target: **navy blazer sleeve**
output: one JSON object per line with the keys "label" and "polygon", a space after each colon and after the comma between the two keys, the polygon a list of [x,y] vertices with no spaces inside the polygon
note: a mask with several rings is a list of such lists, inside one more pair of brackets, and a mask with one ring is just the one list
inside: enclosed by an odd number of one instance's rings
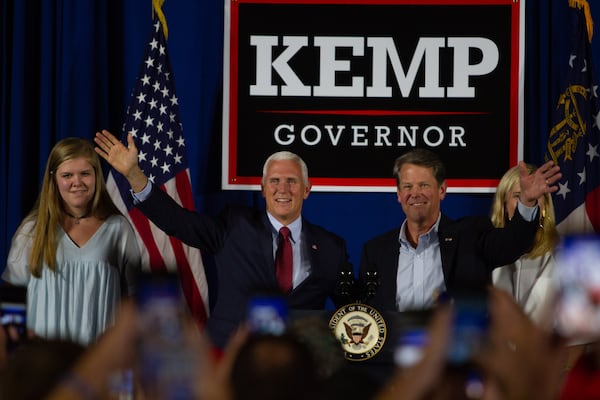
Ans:
{"label": "navy blazer sleeve", "polygon": [[168,235],[173,236],[179,239],[190,246],[198,248],[211,254],[214,254],[222,248],[227,228],[227,222],[225,218],[220,217],[216,218],[208,215],[185,209],[175,202],[170,196],[155,185],[154,184],[150,196],[144,201],[137,204],[136,207],[155,224]]}

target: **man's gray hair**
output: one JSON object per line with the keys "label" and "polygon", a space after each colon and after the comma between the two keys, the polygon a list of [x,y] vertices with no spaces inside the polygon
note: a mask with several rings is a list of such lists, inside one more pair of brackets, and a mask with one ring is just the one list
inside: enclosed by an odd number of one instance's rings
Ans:
{"label": "man's gray hair", "polygon": [[305,185],[309,185],[308,174],[308,169],[306,164],[302,158],[296,154],[288,151],[281,151],[274,153],[268,157],[263,166],[262,178],[261,182],[264,186],[266,178],[268,164],[272,161],[291,160],[296,162],[300,165],[302,173],[302,178]]}

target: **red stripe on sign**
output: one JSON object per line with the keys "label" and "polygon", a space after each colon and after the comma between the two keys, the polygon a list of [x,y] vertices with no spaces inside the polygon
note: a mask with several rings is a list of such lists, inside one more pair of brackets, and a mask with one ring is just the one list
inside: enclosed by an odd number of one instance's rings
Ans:
{"label": "red stripe on sign", "polygon": [[492,113],[484,111],[436,111],[414,110],[341,110],[337,110],[257,110],[257,112],[275,114],[295,114],[318,115],[355,115],[378,116],[400,116],[445,115],[487,115]]}

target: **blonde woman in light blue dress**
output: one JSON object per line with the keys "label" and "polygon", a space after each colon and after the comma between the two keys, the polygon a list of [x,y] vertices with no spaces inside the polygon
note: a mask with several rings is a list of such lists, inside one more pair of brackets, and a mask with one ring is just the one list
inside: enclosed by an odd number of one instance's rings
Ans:
{"label": "blonde woman in light blue dress", "polygon": [[123,297],[133,294],[137,274],[140,272],[140,250],[134,231],[128,220],[118,211],[106,189],[99,159],[90,141],[79,138],[66,138],[56,144],[49,155],[39,196],[33,209],[25,218],[14,235],[2,279],[10,285],[27,286],[27,326],[39,337],[68,339],[84,345],[92,343],[113,323],[117,307]]}

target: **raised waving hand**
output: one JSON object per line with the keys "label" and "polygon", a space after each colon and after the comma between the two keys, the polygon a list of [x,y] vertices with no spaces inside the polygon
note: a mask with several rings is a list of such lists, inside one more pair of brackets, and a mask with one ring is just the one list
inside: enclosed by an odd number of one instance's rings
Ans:
{"label": "raised waving hand", "polygon": [[538,168],[532,173],[530,175],[524,162],[520,160],[519,164],[520,176],[520,186],[521,190],[520,201],[527,206],[532,206],[536,204],[537,200],[545,194],[554,192],[558,190],[558,186],[555,185],[562,176],[560,172],[560,167],[556,165],[550,160]]}
{"label": "raised waving hand", "polygon": [[133,191],[138,192],[142,190],[146,185],[148,179],[140,168],[138,162],[138,150],[135,144],[131,133],[128,134],[127,139],[128,144],[126,148],[116,137],[106,130],[102,130],[101,132],[97,132],[94,140],[97,146],[94,150],[117,171],[123,175],[128,181]]}

